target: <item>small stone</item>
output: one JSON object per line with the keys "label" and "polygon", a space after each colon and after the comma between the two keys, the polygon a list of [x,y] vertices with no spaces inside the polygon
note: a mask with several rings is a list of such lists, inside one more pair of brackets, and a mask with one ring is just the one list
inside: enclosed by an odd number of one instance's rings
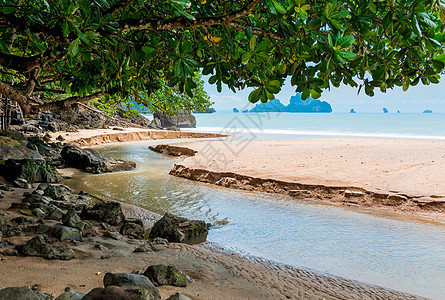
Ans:
{"label": "small stone", "polygon": [[17,250],[13,249],[7,249],[3,251],[2,254],[6,256],[18,256],[19,254]]}
{"label": "small stone", "polygon": [[116,240],[120,240],[122,239],[122,235],[120,233],[113,231],[108,231],[103,234],[105,235],[103,236],[112,238]]}
{"label": "small stone", "polygon": [[161,245],[167,245],[169,244],[167,239],[156,237],[158,238],[154,238],[151,242],[150,240],[150,246]]}
{"label": "small stone", "polygon": [[107,223],[103,222],[100,224],[101,226],[104,230],[108,230],[110,227],[111,226]]}
{"label": "small stone", "polygon": [[120,233],[124,235],[126,235],[132,238],[143,238],[144,232],[144,228],[139,225],[135,223],[124,223],[124,224],[121,228]]}
{"label": "small stone", "polygon": [[25,179],[21,178],[17,178],[17,179],[13,181],[14,185],[20,188],[27,189],[31,189],[32,187]]}
{"label": "small stone", "polygon": [[152,252],[153,252],[153,251],[150,245],[146,243],[144,243],[144,244],[136,248],[135,248],[134,252],[137,253]]}
{"label": "small stone", "polygon": [[108,248],[107,247],[100,244],[97,244],[93,247],[102,251],[108,250]]}
{"label": "small stone", "polygon": [[102,259],[108,259],[109,257],[105,255],[103,255],[99,258]]}
{"label": "small stone", "polygon": [[45,212],[42,209],[38,208],[34,208],[36,209],[32,210],[33,215],[35,215],[37,217],[41,218],[45,218],[47,216]]}
{"label": "small stone", "polygon": [[41,284],[34,284],[31,288],[33,291],[37,291],[41,289],[40,288]]}
{"label": "small stone", "polygon": [[62,210],[55,206],[53,206],[53,210],[52,211],[47,218],[47,219],[56,220],[58,221],[62,219],[63,215],[64,214]]}
{"label": "small stone", "polygon": [[177,293],[172,295],[168,298],[165,300],[190,300],[192,299],[186,296],[181,293],[177,292]]}
{"label": "small stone", "polygon": [[38,225],[37,225],[35,233],[38,234],[45,234],[51,231],[52,227],[49,226],[45,224],[40,224]]}
{"label": "small stone", "polygon": [[73,209],[71,208],[69,209],[68,209],[67,213],[62,216],[62,223],[67,226],[79,229],[82,232],[86,225],[76,213],[77,212]]}
{"label": "small stone", "polygon": [[59,141],[65,141],[66,139],[61,135],[59,135],[56,139]]}

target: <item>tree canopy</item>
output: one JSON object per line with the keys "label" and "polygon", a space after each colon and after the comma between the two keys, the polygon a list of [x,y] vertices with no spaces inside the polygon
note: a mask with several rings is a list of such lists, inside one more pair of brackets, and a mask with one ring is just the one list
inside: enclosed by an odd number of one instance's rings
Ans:
{"label": "tree canopy", "polygon": [[0,93],[18,102],[26,113],[101,97],[132,97],[138,101],[160,88],[160,79],[190,95],[196,86],[193,77],[196,71],[209,76],[209,83],[216,84],[219,91],[224,84],[234,91],[248,87],[254,88],[249,97],[250,102],[271,100],[280,90],[286,77],[291,77],[291,83],[304,98],[319,98],[324,89],[342,84],[357,87],[372,97],[375,87],[383,91],[401,85],[405,91],[411,85],[437,83],[444,69],[445,15],[444,0],[251,0],[231,1],[207,0],[0,0]]}

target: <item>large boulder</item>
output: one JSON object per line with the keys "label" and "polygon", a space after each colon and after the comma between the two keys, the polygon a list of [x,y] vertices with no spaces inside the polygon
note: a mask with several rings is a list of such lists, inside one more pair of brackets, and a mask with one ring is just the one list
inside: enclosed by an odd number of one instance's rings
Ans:
{"label": "large boulder", "polygon": [[75,228],[81,231],[83,231],[87,224],[85,223],[87,222],[82,221],[80,217],[77,215],[75,210],[71,208],[72,209],[68,209],[67,213],[62,216],[62,223],[67,226]]}
{"label": "large boulder", "polygon": [[86,294],[72,289],[67,288],[64,293],[58,296],[55,300],[81,300],[85,295]]}
{"label": "large boulder", "polygon": [[169,285],[181,287],[187,287],[187,279],[186,275],[173,266],[159,265],[152,265],[147,268],[143,274],[145,276],[156,286],[163,285]]}
{"label": "large boulder", "polygon": [[21,254],[27,256],[37,256],[49,259],[69,260],[75,258],[75,253],[68,244],[61,245],[59,246],[55,246],[47,244],[44,237],[40,235],[37,235],[26,243],[25,245],[17,245],[16,250]]}
{"label": "large boulder", "polygon": [[101,153],[93,149],[83,149],[77,146],[69,144],[66,144],[62,150],[61,155],[67,166],[76,168],[84,170],[87,172],[98,174],[98,173],[111,172],[131,170],[135,168],[136,164],[130,161],[118,160],[104,157]]}
{"label": "large boulder", "polygon": [[8,287],[1,290],[0,291],[0,299],[11,300],[39,300],[41,299],[37,294],[33,292],[29,286],[25,286],[23,287]]}
{"label": "large boulder", "polygon": [[146,276],[142,275],[135,274],[129,273],[106,273],[103,280],[105,287],[112,286],[117,286],[122,288],[128,291],[134,290],[141,289],[148,291],[148,295],[152,297],[147,299],[161,299],[160,295],[158,290],[153,284]]}
{"label": "large boulder", "polygon": [[72,190],[68,187],[64,185],[48,185],[47,187],[43,189],[43,195],[51,198],[57,200],[69,201],[74,191]]}
{"label": "large boulder", "polygon": [[150,232],[149,238],[152,239],[158,237],[167,239],[169,242],[190,243],[194,243],[201,242],[205,241],[208,233],[208,228],[207,224],[203,221],[197,220],[191,220],[182,217],[178,217],[168,213],[166,213],[160,220],[156,222]]}
{"label": "large boulder", "polygon": [[126,235],[132,238],[143,238],[144,234],[144,228],[140,225],[135,223],[129,222],[125,222],[121,228],[120,232],[122,235]]}
{"label": "large boulder", "polygon": [[2,235],[8,237],[21,235],[22,234],[22,230],[20,228],[13,226],[13,224],[7,220],[0,216],[0,238]]}
{"label": "large boulder", "polygon": [[99,221],[105,222],[111,225],[118,225],[122,223],[124,219],[124,215],[122,209],[121,204],[117,202],[107,202],[103,203],[100,203],[91,208],[85,208],[83,215],[87,218]]}
{"label": "large boulder", "polygon": [[55,225],[51,232],[52,232],[53,235],[61,241],[69,240],[70,241],[83,241],[82,234],[82,233],[79,229],[66,226],[63,226],[59,224]]}
{"label": "large boulder", "polygon": [[158,121],[154,121],[154,124],[159,125],[163,128],[167,128],[173,126],[180,128],[196,128],[196,120],[194,116],[189,112],[184,111],[186,110],[182,110],[174,114],[169,114],[162,112],[155,112],[153,115],[154,120],[160,120]]}

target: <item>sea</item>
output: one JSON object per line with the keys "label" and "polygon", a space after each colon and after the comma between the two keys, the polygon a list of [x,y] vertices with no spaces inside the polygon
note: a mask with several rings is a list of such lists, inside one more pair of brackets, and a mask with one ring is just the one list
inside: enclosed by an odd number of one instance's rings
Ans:
{"label": "sea", "polygon": [[[105,174],[83,174],[65,182],[75,189],[137,205],[160,214],[167,212],[215,224],[208,236],[208,243],[247,256],[252,256],[275,262],[334,276],[342,277],[435,299],[445,299],[445,224],[387,213],[382,213],[348,207],[333,206],[305,199],[296,199],[282,195],[236,190],[175,177],[168,174],[177,160],[151,151],[148,146],[169,141],[160,140],[104,145],[95,149],[111,156],[136,161],[137,167],[134,171]],[[211,114],[195,114],[198,127],[186,130],[228,133],[236,133],[254,139],[294,139],[340,137],[352,137],[386,139],[445,140],[445,114],[410,114],[286,113],[247,113],[218,112]]]}

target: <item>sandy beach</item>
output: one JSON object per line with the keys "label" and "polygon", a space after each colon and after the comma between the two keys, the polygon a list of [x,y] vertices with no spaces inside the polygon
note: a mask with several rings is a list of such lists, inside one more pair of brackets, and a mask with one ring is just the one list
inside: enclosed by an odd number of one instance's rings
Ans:
{"label": "sandy beach", "polygon": [[[373,190],[380,194],[401,195],[404,191],[404,197],[427,198],[438,202],[445,193],[440,178],[444,173],[445,143],[397,141],[332,139],[327,140],[273,141],[255,141],[242,148],[231,148],[224,142],[216,140],[179,144],[197,151],[196,156],[180,159],[172,171],[174,175],[233,188],[303,195],[319,199],[329,194],[328,200],[335,201],[334,193],[348,200],[350,206],[355,198],[368,199],[367,192]],[[107,272],[131,272],[135,270],[143,271],[148,265],[158,263],[172,264],[196,280],[185,288],[166,286],[158,287],[163,300],[177,290],[193,299],[424,299],[419,297],[360,282],[277,264],[255,258],[248,258],[216,248],[212,244],[190,245],[172,243],[167,246],[157,246],[156,252],[142,253],[132,253],[142,241],[127,238],[117,241],[98,235],[86,238],[80,245],[71,245],[77,258],[70,261],[50,261],[36,257],[8,257],[0,261],[3,275],[0,279],[0,288],[40,284],[39,291],[57,296],[67,286],[85,293],[102,284],[103,275]],[[151,130],[125,129],[125,131],[107,130],[96,130],[74,133],[62,133],[69,141],[81,146],[147,139],[202,137],[218,137],[212,134],[195,134],[184,132],[155,132]],[[26,190],[16,188],[9,192],[4,192],[6,198],[0,201],[0,209],[8,220],[21,214],[8,208],[12,202],[20,202]],[[160,216],[135,206],[123,204],[124,213],[128,217],[141,218],[147,227],[151,226]],[[30,237],[21,236],[10,238],[15,243],[26,241]],[[210,157],[207,150],[210,146],[213,154],[223,154],[225,160],[221,161],[221,157]],[[100,252],[93,247],[98,243],[105,245],[108,249]],[[298,184],[299,189],[290,189],[288,183]],[[438,209],[435,213],[440,220],[443,211]],[[99,259],[104,253],[109,259]],[[345,190],[353,194],[345,197]],[[69,168],[64,174],[73,174]],[[404,147],[411,150],[405,154]]]}
{"label": "sandy beach", "polygon": [[268,192],[282,193],[301,198],[313,198],[343,204],[412,214],[440,221],[445,221],[445,185],[442,180],[445,175],[445,142],[404,140],[362,139],[319,139],[264,141],[251,141],[247,143],[241,143],[230,139],[225,140],[184,143],[180,145],[197,151],[196,155],[177,163],[170,174],[227,187]]}

